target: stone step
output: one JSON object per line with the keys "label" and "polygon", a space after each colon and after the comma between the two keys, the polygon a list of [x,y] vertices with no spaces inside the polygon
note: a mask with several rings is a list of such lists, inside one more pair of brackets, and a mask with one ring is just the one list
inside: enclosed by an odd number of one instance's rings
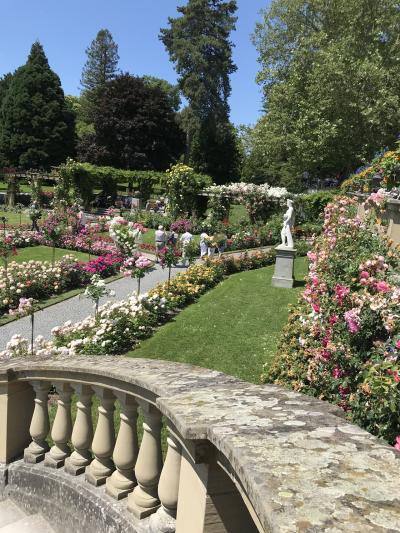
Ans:
{"label": "stone step", "polygon": [[40,514],[28,515],[11,500],[6,500],[1,502],[0,503],[0,533],[54,533],[54,531],[43,517]]}
{"label": "stone step", "polygon": [[36,514],[37,515],[29,515],[17,521],[0,528],[0,533],[54,533],[54,530],[50,526],[46,520],[40,515]]}
{"label": "stone step", "polygon": [[0,532],[2,528],[27,516],[25,512],[20,509],[15,503],[8,499],[4,501],[0,501]]}

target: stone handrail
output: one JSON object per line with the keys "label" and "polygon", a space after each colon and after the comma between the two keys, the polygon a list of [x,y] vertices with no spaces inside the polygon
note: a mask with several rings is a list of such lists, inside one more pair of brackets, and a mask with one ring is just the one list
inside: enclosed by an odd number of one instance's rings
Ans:
{"label": "stone handrail", "polygon": [[[92,488],[104,484],[107,494],[117,500],[126,498],[128,510],[151,532],[199,533],[205,531],[237,532],[268,531],[279,532],[312,531],[359,532],[400,530],[400,453],[363,430],[346,422],[341,411],[332,405],[273,385],[259,386],[250,384],[218,372],[182,364],[152,360],[111,357],[77,357],[65,359],[31,360],[14,360],[0,363],[0,463],[10,463],[23,453],[26,464],[44,461],[44,467],[61,469],[72,476],[84,476]],[[47,407],[49,387],[54,386],[58,393],[56,417],[50,429]],[[161,441],[162,415],[166,418],[168,434],[166,458],[162,464]],[[91,401],[93,394],[99,398],[98,421],[93,435]],[[119,432],[115,437],[113,414],[116,398],[121,406]],[[139,447],[137,431],[138,406],[143,419],[143,437]],[[71,398],[74,393],[78,397],[75,423],[71,418]],[[49,450],[46,439],[50,431],[54,444]]]}
{"label": "stone handrail", "polygon": [[[382,219],[386,221],[387,227],[385,228],[387,237],[393,241],[394,245],[400,244],[400,200],[392,198],[386,200],[385,210],[382,214]],[[354,193],[351,195],[358,199],[358,216],[363,219],[366,213],[364,205],[365,200],[367,199],[369,195],[364,193]]]}

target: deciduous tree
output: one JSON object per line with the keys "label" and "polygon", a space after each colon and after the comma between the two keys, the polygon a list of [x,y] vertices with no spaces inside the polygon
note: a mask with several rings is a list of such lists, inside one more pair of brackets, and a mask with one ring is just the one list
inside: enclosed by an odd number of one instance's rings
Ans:
{"label": "deciduous tree", "polygon": [[95,133],[84,140],[80,147],[80,156],[81,160],[97,164],[137,170],[144,169],[164,170],[181,155],[184,147],[184,139],[183,134],[176,121],[176,116],[171,106],[168,96],[158,87],[151,87],[140,78],[124,74],[107,83],[101,93],[94,111],[94,123]]}
{"label": "deciduous tree", "polygon": [[264,90],[265,115],[257,133],[263,132],[261,139],[265,166],[270,165],[296,176],[306,171],[316,177],[345,174],[373,155],[380,148],[393,143],[400,130],[400,72],[399,68],[400,42],[398,38],[400,27],[400,12],[397,0],[337,0],[330,2],[323,0],[274,0],[264,12],[262,22],[257,25],[254,40],[259,52],[261,67],[258,78]]}

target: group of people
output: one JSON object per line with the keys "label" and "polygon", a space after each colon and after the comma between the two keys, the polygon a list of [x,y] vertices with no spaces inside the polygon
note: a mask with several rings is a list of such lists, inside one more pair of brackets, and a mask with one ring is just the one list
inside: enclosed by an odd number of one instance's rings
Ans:
{"label": "group of people", "polygon": [[155,233],[156,262],[159,262],[160,252],[165,246],[169,245],[173,246],[180,242],[182,246],[182,256],[183,262],[185,265],[187,261],[186,252],[187,245],[193,240],[193,235],[188,231],[186,231],[180,236],[176,233],[172,231],[166,232],[164,226],[159,225]]}
{"label": "group of people", "polygon": [[219,235],[222,237],[221,242],[214,242],[214,237],[208,235],[204,230],[200,236],[200,256],[202,260],[206,257],[214,257],[216,250],[220,254],[224,252],[226,247],[226,235]]}
{"label": "group of people", "polygon": [[[192,233],[186,231],[180,236],[176,233],[172,231],[167,232],[161,224],[155,232],[155,244],[157,263],[159,260],[160,252],[166,245],[175,245],[180,241],[182,248],[182,253],[183,263],[186,264],[187,257],[185,251],[189,243],[192,242],[194,237]],[[224,252],[227,243],[224,240],[224,244],[217,244],[213,243],[213,237],[209,236],[204,230],[200,236],[200,258],[203,259],[214,256],[216,250],[220,253]]]}

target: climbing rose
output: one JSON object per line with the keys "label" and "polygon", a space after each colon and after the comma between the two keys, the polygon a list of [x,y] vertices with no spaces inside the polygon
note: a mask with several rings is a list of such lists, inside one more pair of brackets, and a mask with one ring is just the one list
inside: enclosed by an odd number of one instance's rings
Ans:
{"label": "climbing rose", "polygon": [[360,329],[360,319],[359,315],[360,311],[359,309],[353,308],[345,313],[345,318],[349,332],[354,334],[358,333]]}

